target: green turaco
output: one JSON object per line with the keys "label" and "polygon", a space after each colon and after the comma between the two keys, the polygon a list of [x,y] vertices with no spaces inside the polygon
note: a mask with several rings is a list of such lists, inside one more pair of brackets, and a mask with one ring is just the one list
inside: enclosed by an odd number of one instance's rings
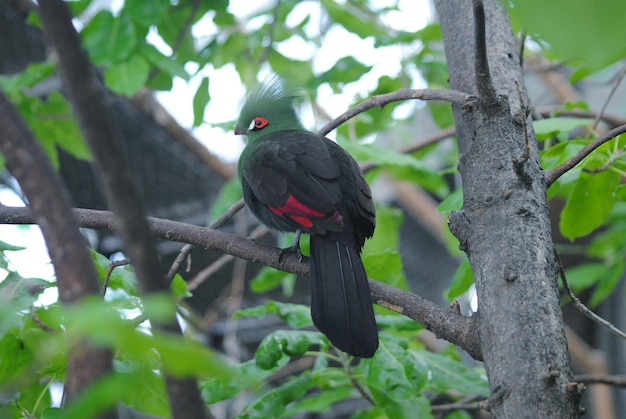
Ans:
{"label": "green turaco", "polygon": [[262,223],[279,231],[302,232],[310,235],[311,314],[315,325],[338,349],[356,357],[372,357],[378,348],[378,335],[366,272],[360,254],[365,239],[372,236],[375,228],[375,209],[369,188],[356,161],[336,143],[320,135],[304,130],[292,103],[297,96],[291,86],[283,79],[276,76],[251,91],[242,109],[234,133],[247,136],[248,142],[239,160],[238,169],[246,204]]}

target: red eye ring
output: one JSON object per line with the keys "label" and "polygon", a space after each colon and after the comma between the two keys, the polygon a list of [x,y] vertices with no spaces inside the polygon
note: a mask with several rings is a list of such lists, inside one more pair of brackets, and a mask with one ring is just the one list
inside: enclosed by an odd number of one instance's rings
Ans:
{"label": "red eye ring", "polygon": [[251,130],[255,131],[256,130],[260,130],[267,126],[268,124],[268,120],[262,117],[258,116],[253,119]]}

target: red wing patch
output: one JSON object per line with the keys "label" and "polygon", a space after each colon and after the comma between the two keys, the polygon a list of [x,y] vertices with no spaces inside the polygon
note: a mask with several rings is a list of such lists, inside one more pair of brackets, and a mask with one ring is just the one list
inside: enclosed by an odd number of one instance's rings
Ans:
{"label": "red wing patch", "polygon": [[313,225],[313,219],[337,218],[338,220],[342,220],[337,209],[330,214],[326,214],[308,207],[296,199],[293,195],[289,195],[288,199],[283,205],[275,207],[268,207],[273,213],[279,216],[287,216],[299,224],[306,228],[311,228]]}

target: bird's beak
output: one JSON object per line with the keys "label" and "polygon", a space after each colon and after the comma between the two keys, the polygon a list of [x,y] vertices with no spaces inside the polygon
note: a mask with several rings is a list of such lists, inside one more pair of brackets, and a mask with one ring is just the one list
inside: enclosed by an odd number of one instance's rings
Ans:
{"label": "bird's beak", "polygon": [[234,133],[236,135],[245,135],[246,131],[244,130],[243,130],[237,126],[235,126]]}

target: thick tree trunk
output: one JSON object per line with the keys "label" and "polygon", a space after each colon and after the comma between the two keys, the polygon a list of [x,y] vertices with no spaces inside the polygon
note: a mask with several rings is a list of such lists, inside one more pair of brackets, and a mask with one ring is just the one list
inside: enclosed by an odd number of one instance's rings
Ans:
{"label": "thick tree trunk", "polygon": [[581,391],[575,384],[570,384],[572,379],[557,286],[557,268],[554,257],[544,178],[540,167],[534,134],[523,105],[523,78],[518,54],[506,11],[500,1],[485,0],[487,54],[495,95],[491,97],[477,83],[476,72],[480,73],[478,79],[489,81],[489,72],[475,70],[476,56],[480,61],[480,54],[475,54],[472,1],[455,2],[435,0],[442,29],[450,77],[450,88],[478,95],[478,99],[473,106],[453,107],[459,142],[459,169],[462,179],[464,194],[463,208],[450,216],[450,227],[467,253],[475,276],[479,304],[477,324],[483,358],[488,372],[491,392],[488,405],[494,416],[502,418],[575,417],[579,415],[578,403]]}

